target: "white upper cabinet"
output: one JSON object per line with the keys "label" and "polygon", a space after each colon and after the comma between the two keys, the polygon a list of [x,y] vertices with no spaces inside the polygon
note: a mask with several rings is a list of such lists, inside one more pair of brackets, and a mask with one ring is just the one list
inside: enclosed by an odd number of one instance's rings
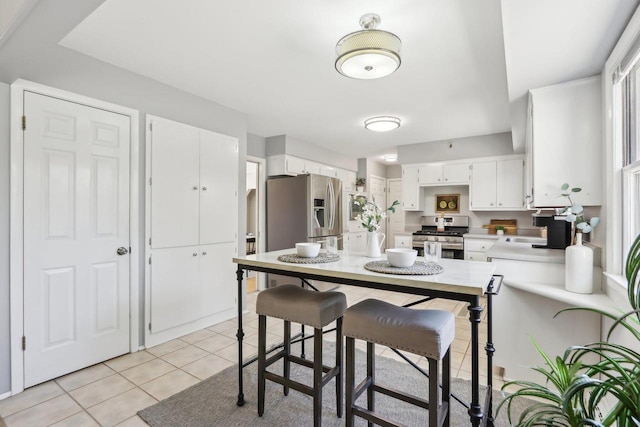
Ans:
{"label": "white upper cabinet", "polygon": [[199,244],[199,203],[200,197],[199,132],[194,128],[181,126],[169,121],[159,120],[153,123],[154,127],[151,140],[151,212],[152,247],[175,247]]}
{"label": "white upper cabinet", "polygon": [[419,185],[462,185],[469,184],[469,163],[435,163],[431,164],[424,164],[419,167]]}
{"label": "white upper cabinet", "polygon": [[473,162],[471,166],[470,205],[470,210],[519,210],[524,209],[524,161],[521,157],[491,160]]}
{"label": "white upper cabinet", "polygon": [[419,167],[416,165],[402,165],[402,208],[405,210],[422,210],[422,193],[418,184],[419,180]]}
{"label": "white upper cabinet", "polygon": [[529,91],[529,109],[526,146],[528,162],[527,181],[527,198],[531,207],[558,207],[565,206],[565,199],[560,196],[562,183],[568,183],[573,187],[581,187],[582,191],[572,195],[574,202],[589,206],[602,204],[602,155],[603,157],[601,82],[600,76],[596,76]]}
{"label": "white upper cabinet", "polygon": [[494,209],[496,206],[496,197],[497,193],[496,189],[497,175],[496,161],[487,161],[483,162],[474,162],[472,165],[472,182],[470,188],[470,209]]}
{"label": "white upper cabinet", "polygon": [[150,152],[151,163],[150,178],[150,223],[151,248],[175,247],[235,241],[237,230],[237,215],[229,213],[237,209],[238,157],[237,138],[195,128],[170,121],[157,119],[153,121]]}
{"label": "white upper cabinet", "polygon": [[232,204],[237,203],[238,165],[237,139],[229,136],[207,131],[200,131],[200,220],[199,244],[205,244],[235,241],[237,226],[237,216],[229,214]]}

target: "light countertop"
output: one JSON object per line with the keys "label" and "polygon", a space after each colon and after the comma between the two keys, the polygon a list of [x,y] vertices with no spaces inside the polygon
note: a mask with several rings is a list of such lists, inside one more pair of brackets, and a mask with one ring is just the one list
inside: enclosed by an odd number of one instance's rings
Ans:
{"label": "light countertop", "polygon": [[[530,243],[507,242],[506,238],[512,236],[502,236],[491,248],[486,251],[487,258],[495,258],[528,261],[535,262],[558,263],[564,264],[565,260],[565,251],[560,249],[533,248]],[[544,243],[545,239],[540,239],[540,243]]]}
{"label": "light countertop", "polygon": [[366,281],[433,290],[443,291],[471,295],[480,295],[484,294],[495,270],[495,264],[482,262],[448,259],[442,259],[438,262],[443,268],[443,272],[435,275],[401,275],[377,273],[365,269],[364,265],[370,261],[381,260],[386,260],[386,255],[379,258],[369,258],[360,253],[339,251],[341,259],[335,262],[316,264],[297,264],[278,261],[278,256],[285,254],[295,254],[295,248],[262,253],[241,257],[233,258],[233,262],[250,268],[251,266],[275,269],[288,272],[324,276],[329,283],[332,278],[339,278]]}

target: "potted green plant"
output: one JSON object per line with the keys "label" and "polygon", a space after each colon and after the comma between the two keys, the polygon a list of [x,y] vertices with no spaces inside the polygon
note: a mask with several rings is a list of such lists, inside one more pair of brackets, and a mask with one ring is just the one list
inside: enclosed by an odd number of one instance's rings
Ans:
{"label": "potted green plant", "polygon": [[[609,340],[615,328],[625,328],[640,345],[640,234],[630,248],[625,266],[625,274],[628,285],[628,300],[633,310],[621,315],[591,308],[570,308],[562,311],[583,310],[595,312],[614,321],[604,341],[568,348],[562,356],[550,357],[534,342],[535,346],[547,365],[532,368],[544,376],[546,382],[516,381],[507,382],[502,388],[505,399],[498,405],[497,412],[506,407],[510,424],[518,426],[610,426],[615,425],[619,427],[640,426],[640,352]],[[520,398],[533,398],[537,401],[519,414],[512,412],[512,401]],[[604,412],[604,398],[614,405]],[[518,388],[515,392],[507,393],[514,387]]]}
{"label": "potted green plant", "polygon": [[495,228],[497,236],[498,235],[504,235],[505,227],[500,225],[497,225]]}
{"label": "potted green plant", "polygon": [[364,191],[364,187],[366,183],[366,178],[360,177],[359,176],[356,180],[356,188],[358,192],[360,192]]}

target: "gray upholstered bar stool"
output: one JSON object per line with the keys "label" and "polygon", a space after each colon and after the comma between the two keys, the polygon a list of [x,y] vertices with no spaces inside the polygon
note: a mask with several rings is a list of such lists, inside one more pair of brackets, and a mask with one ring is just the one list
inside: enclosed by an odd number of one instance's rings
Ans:
{"label": "gray upholstered bar stool", "polygon": [[[386,426],[395,426],[400,425],[375,412],[375,391],[429,410],[429,427],[449,426],[450,376],[450,348],[455,335],[455,318],[452,313],[442,310],[420,310],[400,307],[374,299],[367,299],[352,306],[344,313],[343,333],[346,337],[346,427],[354,426],[354,416],[366,419],[369,425],[373,423]],[[379,385],[375,381],[375,358],[374,347],[375,343],[427,357],[429,366],[429,395],[427,400]],[[367,376],[356,388],[355,383],[355,338],[367,341]],[[367,410],[357,405],[356,401],[365,390],[367,391]],[[440,404],[439,377],[442,384],[442,401]],[[442,360],[442,373],[439,375],[439,360]]]}
{"label": "gray upholstered bar stool", "polygon": [[[284,385],[284,394],[288,395],[289,387],[313,397],[313,410],[314,426],[319,427],[321,423],[322,401],[322,389],[332,378],[336,377],[336,397],[338,418],[342,416],[342,318],[347,306],[345,294],[338,292],[316,292],[293,285],[282,285],[259,292],[256,304],[256,311],[259,316],[258,361],[258,415],[263,416],[265,401],[265,379]],[[314,355],[313,362],[290,354],[291,344],[291,322],[314,327]],[[267,316],[284,320],[284,346],[282,350],[266,359],[266,326]],[[336,354],[334,367],[324,366],[322,360],[322,328],[336,320]],[[290,362],[313,368],[313,388],[290,379]],[[279,359],[284,359],[283,376],[267,371],[268,367]]]}

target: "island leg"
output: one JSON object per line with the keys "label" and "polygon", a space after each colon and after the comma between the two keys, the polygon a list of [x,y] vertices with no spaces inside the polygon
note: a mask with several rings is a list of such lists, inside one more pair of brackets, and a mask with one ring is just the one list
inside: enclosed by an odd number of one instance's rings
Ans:
{"label": "island leg", "polygon": [[494,293],[494,278],[492,278],[488,286],[486,294],[487,300],[487,342],[485,347],[485,351],[487,356],[487,393],[489,394],[487,397],[489,403],[487,411],[487,427],[494,427],[493,406],[492,407],[493,382],[493,355],[495,351],[492,334],[492,300]]}
{"label": "island leg", "polygon": [[469,320],[471,324],[471,359],[472,364],[471,368],[472,372],[472,398],[470,407],[468,411],[472,425],[476,427],[480,425],[483,418],[483,412],[479,401],[479,325],[481,318],[482,308],[480,304],[480,297],[476,296],[470,304],[468,308],[469,312]]}
{"label": "island leg", "polygon": [[237,406],[243,406],[245,402],[243,390],[243,360],[242,347],[244,334],[242,327],[242,292],[243,270],[239,265],[236,272],[237,284],[237,296],[238,318],[237,317],[238,327],[236,336],[238,341],[238,391]]}

